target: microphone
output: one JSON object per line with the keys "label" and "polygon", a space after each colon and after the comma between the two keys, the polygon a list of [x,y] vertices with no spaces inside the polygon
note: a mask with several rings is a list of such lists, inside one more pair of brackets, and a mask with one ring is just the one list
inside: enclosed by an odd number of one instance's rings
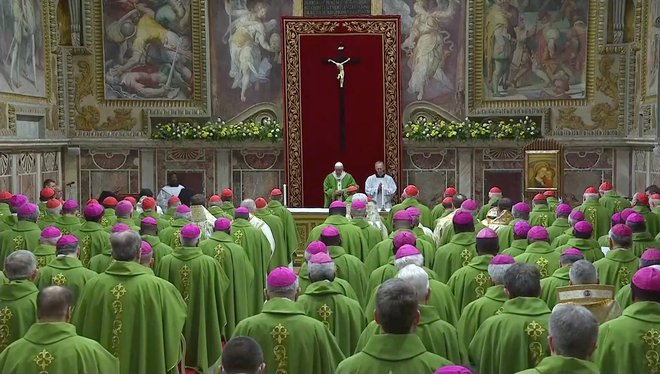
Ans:
{"label": "microphone", "polygon": [[70,187],[75,184],[75,181],[73,181],[68,183],[65,185],[68,187]]}

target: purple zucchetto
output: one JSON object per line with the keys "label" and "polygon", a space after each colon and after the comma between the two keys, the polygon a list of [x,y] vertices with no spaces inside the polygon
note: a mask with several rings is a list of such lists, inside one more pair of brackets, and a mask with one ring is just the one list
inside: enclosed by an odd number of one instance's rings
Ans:
{"label": "purple zucchetto", "polygon": [[16,194],[11,197],[9,201],[9,206],[12,208],[16,209],[25,204],[29,201],[26,195],[20,194]]}
{"label": "purple zucchetto", "polygon": [[560,254],[563,256],[578,256],[583,257],[583,255],[581,251],[579,249],[575,248],[570,248],[565,250]]}
{"label": "purple zucchetto", "polygon": [[591,223],[587,221],[579,221],[581,222],[577,222],[574,226],[574,231],[577,233],[585,234],[589,234],[590,235],[593,231],[593,227]]}
{"label": "purple zucchetto", "polygon": [[67,246],[73,245],[77,245],[79,242],[76,236],[72,235],[63,235],[56,243],[56,248],[58,249]]}
{"label": "purple zucchetto", "polygon": [[287,267],[277,267],[270,272],[267,277],[267,285],[270,287],[285,287],[290,286],[296,282],[297,278],[296,274],[292,270]]}
{"label": "purple zucchetto", "polygon": [[531,227],[528,222],[523,220],[520,220],[514,224],[514,226],[513,231],[515,236],[521,238],[526,238]]}
{"label": "purple zucchetto", "polygon": [[104,214],[104,210],[103,206],[97,203],[91,203],[86,206],[84,210],[84,216],[87,218],[93,218],[98,217]]}
{"label": "purple zucchetto", "polygon": [[351,202],[351,208],[356,210],[365,209],[366,207],[366,202],[359,200]]}
{"label": "purple zucchetto", "polygon": [[569,219],[576,222],[583,221],[585,220],[585,216],[583,212],[578,210],[574,210],[570,213],[569,218]]}
{"label": "purple zucchetto", "polygon": [[191,211],[191,209],[186,205],[184,204],[182,204],[178,206],[175,211],[177,212],[175,213],[183,214],[190,213]]}
{"label": "purple zucchetto", "polygon": [[199,227],[195,224],[191,223],[184,225],[182,229],[181,228],[180,236],[183,238],[190,239],[194,239],[200,237],[201,233],[201,231]]}
{"label": "purple zucchetto", "polygon": [[499,254],[495,256],[494,256],[490,262],[490,265],[506,265],[513,264],[515,263],[515,259],[510,255],[506,254]]}
{"label": "purple zucchetto", "polygon": [[660,265],[654,265],[646,267],[640,269],[633,275],[632,279],[632,283],[638,288],[645,291],[656,292],[660,292]]}
{"label": "purple zucchetto", "polygon": [[516,204],[511,208],[517,212],[522,213],[528,213],[530,212],[530,208],[529,205],[523,202],[520,202]]}
{"label": "purple zucchetto", "polygon": [[569,204],[560,204],[556,207],[555,211],[557,215],[568,215],[570,214],[572,210]]}
{"label": "purple zucchetto", "polygon": [[78,201],[70,199],[68,200],[66,200],[62,206],[62,210],[65,211],[71,212],[76,211],[79,207]]}
{"label": "purple zucchetto", "polygon": [[41,238],[48,239],[58,238],[62,236],[62,233],[58,227],[52,226],[47,226],[42,230],[41,235],[40,233]]}
{"label": "purple zucchetto", "polygon": [[38,211],[38,207],[35,204],[27,203],[19,207],[17,212],[17,216],[20,217],[28,217],[33,215]]}
{"label": "purple zucchetto", "polygon": [[334,201],[330,204],[329,208],[331,209],[336,208],[345,208],[346,206],[344,202],[340,201]]}
{"label": "purple zucchetto", "polygon": [[409,231],[401,231],[396,234],[395,235],[393,239],[393,244],[394,248],[399,248],[406,244],[411,245],[415,245],[416,243],[416,238],[415,234]]}
{"label": "purple zucchetto", "polygon": [[618,224],[624,224],[625,222],[622,218],[621,213],[614,213],[611,218],[611,226],[614,226]]}
{"label": "purple zucchetto", "polygon": [[632,235],[632,230],[629,226],[622,224],[620,224],[615,226],[610,230],[611,234],[620,237],[631,237]]}
{"label": "purple zucchetto", "polygon": [[146,217],[141,220],[142,225],[143,224],[156,226],[157,225],[157,221],[155,218],[151,217]]}
{"label": "purple zucchetto", "polygon": [[421,216],[421,211],[416,207],[412,206],[405,209],[405,210],[409,215],[413,217],[417,217]]}
{"label": "purple zucchetto", "polygon": [[642,254],[640,258],[641,260],[650,261],[659,261],[660,259],[660,250],[659,250],[655,248],[647,248]]}
{"label": "purple zucchetto", "polygon": [[130,201],[126,200],[121,200],[123,201],[119,201],[115,208],[115,211],[117,215],[121,216],[125,216],[129,214],[133,211],[133,206]]}
{"label": "purple zucchetto", "polygon": [[445,366],[437,369],[434,373],[435,374],[472,374],[470,370],[467,368],[462,366],[456,365],[448,365],[450,366]]}
{"label": "purple zucchetto", "polygon": [[625,222],[630,215],[634,213],[636,213],[634,209],[630,208],[627,208],[622,211],[621,210],[620,216],[622,221]]}
{"label": "purple zucchetto", "polygon": [[240,207],[235,210],[235,214],[249,215],[249,210],[245,207]]}
{"label": "purple zucchetto", "polygon": [[535,226],[531,228],[530,229],[528,233],[528,240],[541,241],[547,241],[549,240],[549,236],[548,232],[546,228],[542,226]]}
{"label": "purple zucchetto", "polygon": [[141,243],[141,247],[140,252],[141,256],[145,256],[149,255],[153,253],[153,250],[150,244],[146,241],[142,241]]}
{"label": "purple zucchetto", "polygon": [[395,213],[394,212],[393,219],[395,221],[408,221],[408,222],[412,221],[412,217],[411,217],[410,213],[405,210],[400,210]]}
{"label": "purple zucchetto", "polygon": [[476,236],[477,239],[496,239],[498,238],[497,234],[493,229],[486,227],[479,231],[477,235]]}
{"label": "purple zucchetto", "polygon": [[478,209],[478,206],[476,201],[472,199],[466,199],[461,205],[461,209],[469,211],[474,211]]}
{"label": "purple zucchetto", "polygon": [[631,213],[626,219],[625,223],[628,224],[641,224],[645,222],[644,220],[644,216],[640,215],[642,214],[635,213]]}
{"label": "purple zucchetto", "polygon": [[111,232],[114,233],[129,231],[132,229],[126,224],[122,223],[117,223],[112,227]]}
{"label": "purple zucchetto", "polygon": [[318,241],[313,241],[309,243],[306,249],[306,252],[311,255],[315,255],[319,253],[326,253],[328,252],[327,247],[323,242],[316,240]]}
{"label": "purple zucchetto", "polygon": [[453,223],[459,225],[465,225],[473,222],[474,220],[473,216],[468,212],[466,211],[459,211],[453,216],[452,221]]}
{"label": "purple zucchetto", "polygon": [[309,263],[317,264],[321,264],[332,263],[333,261],[331,257],[326,253],[325,252],[321,252],[311,256],[310,260],[309,258]]}
{"label": "purple zucchetto", "polygon": [[217,231],[225,231],[231,228],[231,221],[228,219],[224,217],[219,217],[214,223],[214,229]]}
{"label": "purple zucchetto", "polygon": [[395,259],[399,259],[405,257],[417,255],[419,255],[422,253],[414,246],[409,244],[405,244],[398,248],[395,255]]}
{"label": "purple zucchetto", "polygon": [[337,228],[333,226],[329,225],[329,226],[324,227],[321,231],[320,235],[327,238],[340,236],[340,234]]}

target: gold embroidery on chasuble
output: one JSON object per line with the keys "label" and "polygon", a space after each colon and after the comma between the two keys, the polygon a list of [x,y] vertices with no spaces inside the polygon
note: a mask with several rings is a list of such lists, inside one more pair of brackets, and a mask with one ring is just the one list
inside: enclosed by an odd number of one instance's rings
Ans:
{"label": "gold embroidery on chasuble", "polygon": [[90,257],[91,249],[91,237],[92,236],[88,235],[84,237],[83,237],[81,241],[80,242],[80,258],[84,266],[84,267],[89,268]]}
{"label": "gold embroidery on chasuble", "polygon": [[462,266],[467,266],[471,260],[473,256],[472,252],[467,249],[464,249],[461,253],[461,258],[463,259]]}
{"label": "gold embroidery on chasuble", "polygon": [[329,328],[329,323],[328,319],[332,316],[333,312],[331,308],[326,304],[323,304],[317,311],[318,316],[321,318],[321,322],[323,322],[325,326]]}
{"label": "gold embroidery on chasuble", "polygon": [[181,230],[175,230],[172,235],[172,246],[173,248],[177,247],[181,247],[181,243],[180,236]]}
{"label": "gold embroidery on chasuble", "polygon": [[45,211],[43,210],[39,210],[39,219],[43,219],[46,215]]}
{"label": "gold embroidery on chasuble", "polygon": [[541,277],[544,278],[548,277],[548,269],[547,269],[549,262],[546,258],[542,257],[538,258],[535,263],[538,268],[540,272]]}
{"label": "gold embroidery on chasuble", "polygon": [[273,340],[276,344],[273,349],[273,351],[277,365],[275,373],[278,374],[287,374],[288,360],[286,349],[282,344],[286,339],[290,335],[288,331],[280,322],[272,329],[271,334]]}
{"label": "gold embroidery on chasuble", "polygon": [[112,288],[111,292],[114,298],[112,305],[114,316],[112,334],[112,352],[115,357],[119,356],[120,345],[123,326],[122,318],[123,316],[123,307],[121,299],[125,295],[127,291],[124,286],[120,282]]}
{"label": "gold embroidery on chasuble", "polygon": [[181,290],[181,294],[187,305],[189,301],[190,288],[192,275],[191,268],[184,264],[179,271],[179,275],[181,279],[181,284],[182,288]]}
{"label": "gold embroidery on chasuble", "polygon": [[47,261],[47,257],[43,256],[40,256],[36,258],[37,262],[37,268],[45,267],[48,263]]}
{"label": "gold embroidery on chasuble", "polygon": [[25,238],[21,235],[19,235],[13,238],[14,246],[14,250],[20,250],[24,248],[25,242]]}
{"label": "gold embroidery on chasuble", "polygon": [[629,284],[630,282],[631,277],[631,273],[629,269],[626,266],[619,268],[618,273],[619,283],[621,286],[625,286]]}
{"label": "gold embroidery on chasuble", "polygon": [[[587,220],[595,226],[597,225],[597,209],[593,207],[589,207],[591,208],[587,208],[586,217]],[[595,229],[594,232],[596,231]]]}
{"label": "gold embroidery on chasuble", "polygon": [[59,273],[51,277],[51,282],[53,285],[62,286],[66,284],[67,283],[67,279],[65,275],[63,273]]}
{"label": "gold embroidery on chasuble", "polygon": [[548,216],[546,214],[542,214],[540,217],[540,222],[543,227],[548,227]]}
{"label": "gold embroidery on chasuble", "polygon": [[44,349],[36,355],[33,360],[34,362],[41,370],[38,374],[48,374],[48,369],[50,365],[55,359],[53,355],[45,349]]}
{"label": "gold embroidery on chasuble", "polygon": [[233,235],[235,244],[242,245],[243,236],[244,234],[242,230],[236,230]]}
{"label": "gold embroidery on chasuble", "polygon": [[225,250],[225,247],[221,244],[219,244],[214,247],[214,259],[221,264],[223,263],[224,258],[223,254]]}
{"label": "gold embroidery on chasuble", "polygon": [[503,307],[500,307],[495,313],[495,315],[498,315],[502,313],[503,311]]}
{"label": "gold embroidery on chasuble", "polygon": [[651,373],[660,373],[660,352],[655,348],[660,345],[660,331],[655,329],[651,329],[645,333],[645,334],[642,338],[648,346],[648,350],[645,355],[646,360]]}
{"label": "gold embroidery on chasuble", "polygon": [[528,348],[531,355],[533,365],[537,366],[543,357],[543,347],[540,341],[541,336],[546,332],[545,328],[536,321],[532,321],[526,326],[525,333],[527,334],[531,341]]}
{"label": "gold embroidery on chasuble", "polygon": [[614,207],[615,212],[617,212],[621,211],[621,202],[617,199],[615,199],[614,202]]}
{"label": "gold embroidery on chasuble", "polygon": [[70,229],[69,231],[68,226],[66,226],[60,229],[62,234],[63,235],[67,235],[71,234]]}
{"label": "gold embroidery on chasuble", "polygon": [[475,283],[476,281],[477,286],[475,289],[476,296],[479,298],[483,296],[490,282],[490,277],[485,274],[484,272],[478,274],[475,278]]}
{"label": "gold embroidery on chasuble", "polygon": [[10,338],[9,327],[9,323],[13,317],[13,312],[7,307],[5,307],[0,310],[0,351],[4,350],[7,346]]}

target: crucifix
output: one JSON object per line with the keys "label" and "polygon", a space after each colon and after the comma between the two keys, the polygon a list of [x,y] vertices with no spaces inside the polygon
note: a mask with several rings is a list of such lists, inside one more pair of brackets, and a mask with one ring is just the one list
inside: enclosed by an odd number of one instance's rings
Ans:
{"label": "crucifix", "polygon": [[329,58],[322,61],[323,63],[336,65],[337,71],[337,77],[339,89],[339,115],[340,137],[339,142],[341,151],[345,150],[345,98],[344,85],[346,77],[345,66],[347,64],[355,64],[359,63],[359,59],[346,57],[344,43],[340,43],[337,48],[337,56],[333,58]]}

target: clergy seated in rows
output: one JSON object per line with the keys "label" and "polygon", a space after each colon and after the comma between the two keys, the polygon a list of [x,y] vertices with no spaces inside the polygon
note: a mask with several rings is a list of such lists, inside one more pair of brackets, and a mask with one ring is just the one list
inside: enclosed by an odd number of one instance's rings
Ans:
{"label": "clergy seated in rows", "polygon": [[158,231],[162,231],[169,226],[169,221],[162,218],[162,215],[157,212],[157,205],[156,200],[152,197],[145,197],[142,201],[141,205],[142,209],[142,213],[138,214],[134,216],[134,225],[140,225],[143,219],[149,217],[157,221]]}
{"label": "clergy seated in rows", "polygon": [[404,190],[402,194],[402,202],[393,206],[391,210],[388,213],[388,217],[386,223],[389,229],[393,229],[393,220],[394,214],[409,207],[413,206],[419,209],[421,213],[420,221],[424,227],[430,227],[432,222],[430,208],[418,201],[419,189],[414,185],[408,185]]}
{"label": "clergy seated in rows", "polygon": [[59,200],[55,199],[50,199],[45,205],[45,211],[44,215],[40,217],[37,223],[40,228],[42,229],[46,227],[55,225],[56,221],[61,215],[62,208],[62,204]]}
{"label": "clergy seated in rows", "polygon": [[[97,273],[103,273],[108,267],[113,260],[111,248],[106,248],[103,252],[92,257],[89,263],[89,269]],[[110,234],[122,232],[127,231],[132,231],[128,225],[122,223],[118,223],[113,226],[110,231]]]}
{"label": "clergy seated in rows", "polygon": [[51,286],[42,290],[35,296],[37,321],[31,325],[23,337],[10,345],[0,354],[0,371],[4,374],[44,373],[59,374],[102,374],[119,372],[119,361],[100,344],[93,340],[77,335],[75,326],[69,323],[75,302],[73,294],[67,287]]}
{"label": "clergy seated in rows", "polygon": [[[125,224],[130,227],[134,231],[138,231],[139,227],[135,223],[133,217],[133,207],[131,203],[127,200],[123,200],[118,202],[117,206],[115,207],[115,211],[117,219],[115,224],[120,223]],[[106,229],[109,231],[111,229]]]}
{"label": "clergy seated in rows", "polygon": [[263,198],[258,198],[255,200],[256,210],[254,213],[255,217],[261,219],[269,228],[273,237],[275,245],[270,261],[268,269],[271,270],[277,267],[288,266],[291,256],[288,252],[287,242],[286,244],[284,226],[282,220],[277,216],[273,214],[267,206],[267,201]]}
{"label": "clergy seated in rows", "polygon": [[[633,304],[625,309],[622,316],[604,324],[600,328],[596,351],[594,355],[594,361],[602,374],[629,373],[650,374],[658,372],[657,350],[658,332],[658,326],[660,326],[660,265],[653,265],[638,270],[633,277],[631,285]],[[625,351],[625,357],[620,356]]]}
{"label": "clergy seated in rows", "polygon": [[4,273],[7,278],[7,283],[0,285],[0,330],[2,334],[0,338],[0,352],[13,342],[23,337],[29,328],[36,320],[36,302],[38,290],[33,281],[37,275],[36,260],[33,254],[26,250],[18,250],[8,255],[4,261]]}
{"label": "clergy seated in rows", "polygon": [[186,344],[185,366],[204,374],[220,357],[221,351],[222,332],[226,323],[223,300],[223,296],[229,286],[229,282],[220,264],[213,258],[204,254],[198,245],[201,235],[201,230],[195,223],[188,223],[182,229],[180,235],[181,247],[174,248],[174,252],[162,258],[154,272],[156,276],[168,281],[178,289],[187,307],[187,316],[183,332]]}
{"label": "clergy seated in rows", "polygon": [[36,258],[37,262],[37,270],[45,266],[55,258],[57,241],[62,237],[62,233],[59,228],[53,226],[49,226],[42,229],[39,240],[39,245],[35,248],[32,251]]}
{"label": "clergy seated in rows", "polygon": [[442,199],[439,200],[437,205],[433,208],[431,213],[432,219],[432,227],[429,228],[434,229],[436,225],[438,220],[448,214],[453,210],[453,206],[452,199],[457,192],[454,187],[449,186],[444,190]]}
{"label": "clergy seated in rows", "polygon": [[[518,374],[580,373],[585,374],[592,374],[607,373],[601,370],[590,360],[595,349],[598,336],[598,323],[592,314],[585,308],[579,305],[561,304],[554,308],[548,322],[548,345],[551,355],[545,358],[534,368],[518,372]],[[619,360],[626,363],[626,360]]]}
{"label": "clergy seated in rows", "polygon": [[9,210],[9,214],[3,215],[0,221],[0,233],[7,231],[17,223],[17,217],[18,209],[25,204],[29,202],[27,196],[20,194],[10,195],[8,202]]}
{"label": "clergy seated in rows", "polygon": [[[648,248],[642,255],[640,259],[639,266],[640,269],[644,267],[655,265],[660,265],[660,250],[653,248]],[[622,310],[623,310],[632,304],[631,285],[627,284],[617,291],[615,298],[619,305]]]}
{"label": "clergy seated in rows", "polygon": [[540,298],[544,300],[551,310],[557,303],[557,295],[556,288],[568,286],[570,282],[569,272],[573,264],[577,261],[584,260],[583,253],[578,249],[574,248],[570,248],[563,251],[559,259],[559,263],[560,267],[556,270],[548,277],[541,280],[541,294]]}
{"label": "clergy seated in rows", "polygon": [[161,259],[172,252],[172,248],[164,243],[162,243],[158,235],[159,229],[159,221],[155,218],[148,216],[142,219],[140,223],[140,233],[142,240],[148,242],[152,248],[153,251],[154,269]]}
{"label": "clergy seated in rows", "polygon": [[614,287],[609,285],[599,285],[598,274],[593,264],[585,260],[579,260],[573,264],[569,271],[570,281],[570,285],[557,288],[557,304],[574,304],[581,305],[589,309],[599,322],[600,324],[621,316],[621,308],[615,300]]}
{"label": "clergy seated in rows", "polygon": [[302,374],[311,373],[328,374],[335,373],[338,363],[345,357],[330,330],[321,322],[313,318],[306,316],[302,304],[296,303],[299,294],[298,279],[293,271],[284,267],[274,269],[269,273],[265,293],[266,301],[263,306],[261,313],[243,320],[239,323],[234,332],[234,337],[243,336],[249,336],[258,342],[264,352],[266,368],[269,373],[284,372],[291,374]]}
{"label": "clergy seated in rows", "polygon": [[554,221],[555,217],[554,213],[549,209],[548,204],[546,197],[542,194],[538,194],[533,197],[532,203],[532,210],[529,216],[529,224],[532,226],[537,226],[550,227]]}
{"label": "clergy seated in rows", "polygon": [[184,226],[192,221],[192,211],[187,205],[181,204],[175,210],[172,221],[170,222],[170,226],[159,232],[160,241],[172,248],[180,247],[179,236],[180,232],[183,227]]}
{"label": "clergy seated in rows", "polygon": [[63,203],[61,212],[61,216],[56,219],[55,224],[62,232],[66,234],[70,234],[78,231],[82,224],[79,217],[78,218],[79,204],[74,200],[68,200]]}
{"label": "clergy seated in rows", "polygon": [[181,357],[181,336],[186,318],[186,305],[177,288],[168,281],[154,276],[152,271],[139,263],[141,252],[141,237],[131,230],[112,234],[111,241],[113,262],[105,272],[89,280],[80,295],[72,321],[81,335],[95,340],[120,360],[120,374],[144,373],[175,373]]}
{"label": "clergy seated in rows", "polygon": [[[420,320],[420,314],[418,302],[420,296],[410,282],[403,279],[395,278],[387,281],[379,287],[376,298],[375,320],[383,333],[372,335],[361,351],[341,362],[335,374],[366,374],[386,372],[395,374],[412,373],[430,373],[442,366],[452,365],[447,359],[427,351],[422,341],[414,332]],[[426,274],[421,268],[421,273]]]}
{"label": "clergy seated in rows", "polygon": [[[614,213],[611,219],[611,227],[613,227],[619,224],[625,224],[625,219],[621,218],[623,217],[623,212],[619,213]],[[604,248],[609,248],[609,232],[608,230],[608,234],[604,235],[599,238],[598,239],[598,244],[601,248],[606,247]],[[627,216],[633,212],[631,208],[627,208],[628,212],[630,213],[625,216]]]}
{"label": "clergy seated in rows", "polygon": [[575,248],[581,251],[585,259],[591,262],[594,262],[604,257],[604,256],[599,244],[595,240],[591,238],[593,234],[593,227],[591,223],[587,221],[581,221],[574,224],[572,231],[574,237],[568,240],[568,242],[564,245],[556,247],[555,251],[562,254],[564,250],[571,248]]}
{"label": "clergy seated in rows", "polygon": [[249,306],[251,301],[251,293],[263,293],[254,286],[255,279],[254,270],[246,253],[240,245],[234,243],[231,234],[231,221],[221,216],[214,222],[214,232],[209,239],[200,242],[201,249],[204,254],[213,258],[222,268],[228,280],[228,288],[226,292],[226,296],[223,300],[226,321],[223,336],[230,337],[239,321],[251,315]]}
{"label": "clergy seated in rows", "polygon": [[80,252],[79,257],[83,265],[88,268],[91,258],[101,253],[107,253],[110,248],[110,235],[103,227],[100,223],[104,213],[104,209],[99,203],[93,203],[86,205],[83,211],[86,222],[82,224],[78,231],[71,233],[78,238],[80,242]]}
{"label": "clergy seated in rows", "polygon": [[476,254],[476,241],[475,226],[473,216],[468,212],[460,210],[452,218],[453,229],[455,233],[449,243],[438,248],[435,254],[432,268],[438,276],[438,280],[446,283],[454,272],[464,266],[467,266],[471,260]]}
{"label": "clergy seated in rows", "polygon": [[423,268],[429,275],[429,279],[437,279],[437,275],[430,269],[424,266],[424,258],[420,251],[410,242],[414,242],[413,238],[409,233],[402,234],[397,237],[399,239],[394,247],[397,248],[394,258],[387,264],[380,267],[372,272],[369,278],[369,295],[373,295],[374,290],[385,281],[396,276],[397,272],[408,264],[414,264]]}
{"label": "clergy seated in rows", "polygon": [[516,262],[526,263],[534,265],[539,269],[542,278],[546,278],[559,268],[559,260],[560,254],[555,252],[548,241],[549,239],[547,231],[543,226],[533,226],[528,233],[528,246],[524,253],[515,257]]}
{"label": "clergy seated in rows", "polygon": [[117,217],[116,216],[115,208],[118,203],[117,199],[112,196],[108,196],[101,200],[101,204],[104,208],[104,213],[103,217],[99,223],[105,228],[112,227],[116,222]]}
{"label": "clergy seated in rows", "polygon": [[17,223],[9,229],[0,233],[0,258],[4,259],[13,251],[26,249],[33,250],[39,245],[41,230],[36,223],[39,215],[38,209],[36,205],[31,203],[25,203],[17,211]]}
{"label": "clergy seated in rows", "polygon": [[174,215],[178,206],[182,205],[181,200],[176,196],[171,196],[167,201],[167,206],[164,212],[161,216],[161,218],[167,222],[169,227],[170,224],[171,226],[171,224],[174,219]]}
{"label": "clergy seated in rows", "polygon": [[513,241],[514,237],[513,229],[516,223],[520,221],[528,221],[529,217],[530,210],[529,205],[523,202],[519,202],[512,206],[511,214],[513,218],[508,225],[499,227],[496,231],[498,235],[499,241],[499,247],[505,249],[510,248]]}
{"label": "clergy seated in rows", "polygon": [[342,246],[347,253],[358,258],[359,260],[364,261],[369,251],[368,244],[360,228],[352,224],[350,220],[346,218],[346,205],[340,201],[331,202],[328,212],[328,216],[323,223],[313,228],[307,238],[307,243],[319,239],[321,232],[325,227],[332,226],[336,228],[341,234],[342,242]]}
{"label": "clergy seated in rows", "polygon": [[456,325],[459,336],[459,342],[462,348],[467,350],[470,343],[479,327],[488,318],[500,313],[503,304],[507,301],[508,297],[504,289],[503,283],[504,273],[516,262],[512,256],[504,254],[494,256],[488,266],[488,274],[492,285],[487,290],[483,297],[477,299],[466,306],[463,310],[459,320]]}
{"label": "clergy seated in rows", "polygon": [[648,248],[660,248],[660,242],[655,240],[655,239],[648,231],[645,219],[643,215],[636,213],[632,213],[625,219],[625,224],[630,227],[633,233],[632,238],[632,252],[638,257]]}
{"label": "clergy seated in rows", "polygon": [[630,283],[631,277],[637,269],[639,264],[639,260],[632,251],[632,231],[627,225],[616,225],[610,231],[610,250],[603,259],[593,262],[599,274],[599,279],[601,284],[611,285],[615,287],[615,292]]}
{"label": "clergy seated in rows", "polygon": [[43,289],[49,286],[65,286],[73,292],[74,301],[76,300],[87,282],[98,274],[97,273],[84,267],[82,263],[79,259],[79,241],[74,235],[64,235],[56,242],[56,257],[47,265],[39,269],[35,281],[35,283],[39,289]]}
{"label": "clergy seated in rows", "polygon": [[361,305],[355,300],[343,295],[344,291],[339,284],[335,282],[336,268],[332,259],[327,253],[321,252],[312,256],[309,261],[309,276],[313,281],[299,297],[298,303],[302,305],[306,315],[322,322],[332,333],[345,356],[351,355],[355,350],[360,334],[367,324]]}
{"label": "clergy seated in rows", "polygon": [[244,336],[239,336],[231,339],[226,343],[223,349],[222,359],[219,374],[266,374],[266,366],[262,349],[254,339]]}
{"label": "clergy seated in rows", "polygon": [[568,222],[570,227],[555,239],[551,243],[552,247],[555,248],[562,246],[568,243],[571,238],[574,238],[574,227],[578,222],[585,221],[585,217],[584,213],[578,210],[572,210],[568,218]]}
{"label": "clergy seated in rows", "polygon": [[514,224],[513,229],[513,240],[510,247],[501,251],[502,254],[507,254],[513,257],[517,256],[524,253],[527,248],[528,244],[528,233],[531,228],[527,221],[520,220]]}
{"label": "clergy seated in rows", "polygon": [[[467,199],[461,204],[460,211],[469,213],[473,218],[475,227],[474,232],[477,233],[486,226],[475,217],[478,212],[478,205],[475,200]],[[447,244],[451,241],[456,233],[454,230],[454,226],[450,225],[443,231],[442,236],[438,241],[440,246]]]}
{"label": "clergy seated in rows", "polygon": [[565,232],[570,229],[570,225],[568,221],[569,216],[572,211],[570,205],[566,204],[558,204],[554,210],[556,217],[551,226],[547,228],[549,235],[550,242],[554,244],[555,239],[561,235]]}
{"label": "clergy seated in rows", "polygon": [[510,299],[503,304],[501,313],[485,320],[477,331],[468,348],[469,358],[472,365],[477,368],[477,372],[492,374],[509,374],[534,367],[540,363],[543,358],[549,355],[547,339],[548,320],[551,313],[544,301],[539,299],[540,291],[540,272],[534,265],[521,263],[516,263],[507,270],[504,276],[504,287]]}
{"label": "clergy seated in rows", "polygon": [[460,313],[471,302],[483,296],[490,285],[490,278],[488,275],[488,266],[493,257],[499,252],[498,238],[496,232],[489,228],[484,228],[476,235],[476,251],[477,255],[471,259],[469,263],[454,272],[447,283],[455,297],[456,305]]}
{"label": "clergy seated in rows", "polygon": [[320,239],[327,247],[328,254],[333,260],[337,267],[337,275],[347,281],[353,288],[361,305],[366,305],[368,294],[368,276],[366,267],[358,258],[347,253],[343,248],[343,242],[339,231],[333,226],[326,226],[321,232]]}
{"label": "clergy seated in rows", "polygon": [[[427,304],[432,293],[428,275],[422,268],[414,264],[410,264],[400,270],[396,277],[405,281],[413,287],[418,300],[419,320],[414,332],[421,340],[427,351],[438,355],[448,359],[453,362],[461,363],[466,361],[466,353],[458,343],[458,335],[456,329],[450,324],[441,318],[437,309],[433,306]],[[368,342],[376,336],[382,333],[377,321],[371,321],[361,334],[356,351],[357,352],[363,351]]]}
{"label": "clergy seated in rows", "polygon": [[367,203],[361,200],[353,201],[351,203],[351,210],[350,214],[352,218],[351,223],[359,228],[367,243],[367,253],[369,253],[377,244],[383,240],[382,232],[375,226],[371,224],[367,218]]}
{"label": "clergy seated in rows", "polygon": [[583,212],[585,216],[585,220],[589,221],[594,226],[594,234],[593,238],[597,239],[601,236],[606,234],[610,227],[610,218],[614,212],[603,206],[599,202],[599,195],[597,190],[593,187],[589,187],[585,191],[583,196],[584,200],[583,204],[575,208],[577,210]]}
{"label": "clergy seated in rows", "polygon": [[660,233],[660,217],[652,212],[651,212],[650,208],[648,195],[646,193],[638,192],[633,195],[632,204],[632,208],[635,212],[640,214],[644,217],[648,231],[654,237]]}
{"label": "clergy seated in rows", "polygon": [[606,208],[615,213],[618,213],[625,209],[630,207],[630,202],[625,198],[620,196],[615,190],[613,185],[609,182],[603,182],[599,187],[599,191],[600,197],[599,201],[602,206]]}

